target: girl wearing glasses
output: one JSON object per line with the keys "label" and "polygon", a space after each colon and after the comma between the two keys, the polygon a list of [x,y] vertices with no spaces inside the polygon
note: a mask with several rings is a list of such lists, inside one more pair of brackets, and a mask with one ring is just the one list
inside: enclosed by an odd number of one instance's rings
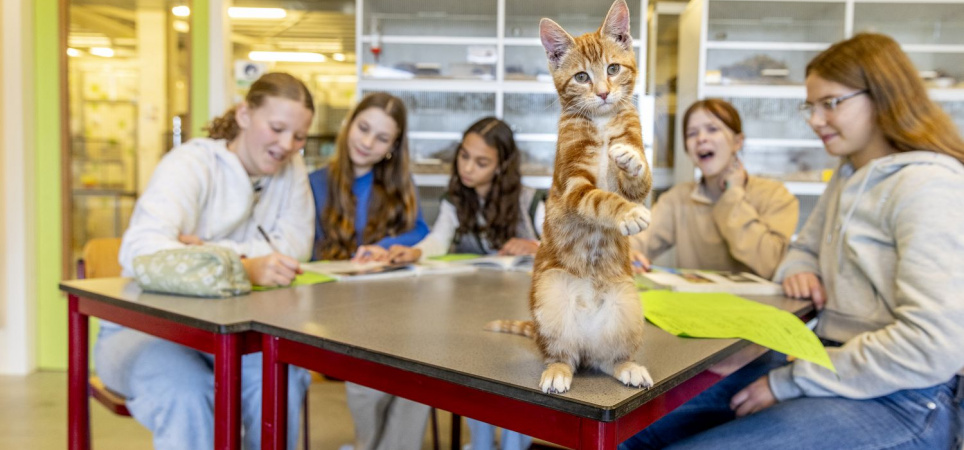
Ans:
{"label": "girl wearing glasses", "polygon": [[744,448],[747,442],[761,448],[842,448],[961,449],[963,388],[960,375],[964,362],[964,305],[959,297],[964,289],[964,237],[959,230],[964,222],[964,142],[947,115],[931,100],[914,66],[895,41],[879,34],[861,34],[824,50],[806,68],[807,103],[801,109],[829,152],[843,161],[776,274],[788,296],[812,299],[820,314],[815,332],[823,339],[837,372],[798,359],[789,364],[754,365],[742,369],[625,443],[625,448],[664,447],[674,443],[673,448]]}
{"label": "girl wearing glasses", "polygon": [[681,268],[752,272],[769,279],[784,255],[798,220],[798,201],[780,182],[747,175],[737,155],[743,144],[744,138],[740,116],[732,105],[721,99],[705,99],[692,104],[685,112],[683,122],[686,152],[703,175],[700,181],[677,185],[661,196],[653,209],[653,221],[647,230],[631,238],[635,250],[644,254],[635,256],[645,269],[649,269],[649,261],[672,248],[676,249],[677,265]]}

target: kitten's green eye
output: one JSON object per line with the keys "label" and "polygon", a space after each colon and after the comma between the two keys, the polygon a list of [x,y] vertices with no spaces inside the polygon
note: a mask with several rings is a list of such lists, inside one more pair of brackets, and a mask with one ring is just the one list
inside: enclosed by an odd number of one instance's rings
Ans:
{"label": "kitten's green eye", "polygon": [[575,80],[580,83],[585,83],[590,80],[589,79],[589,75],[585,72],[578,72],[574,77]]}
{"label": "kitten's green eye", "polygon": [[609,76],[615,75],[619,72],[620,68],[620,66],[621,65],[613,63],[615,64],[610,64],[607,68],[607,72]]}

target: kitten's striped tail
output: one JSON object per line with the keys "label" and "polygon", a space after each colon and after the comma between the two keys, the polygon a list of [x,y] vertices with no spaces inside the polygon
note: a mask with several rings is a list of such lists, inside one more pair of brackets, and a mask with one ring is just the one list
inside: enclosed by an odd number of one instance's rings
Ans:
{"label": "kitten's striped tail", "polygon": [[484,329],[490,331],[514,334],[525,336],[531,338],[535,336],[535,329],[533,321],[507,320],[494,320],[485,325]]}

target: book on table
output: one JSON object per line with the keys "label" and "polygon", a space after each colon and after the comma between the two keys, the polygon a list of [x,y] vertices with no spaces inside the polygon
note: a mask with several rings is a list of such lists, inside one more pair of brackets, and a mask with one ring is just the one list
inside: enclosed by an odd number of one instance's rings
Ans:
{"label": "book on table", "polygon": [[753,274],[745,272],[738,272],[658,268],[654,268],[653,271],[636,275],[637,286],[649,289],[664,289],[682,292],[718,292],[745,295],[783,295],[782,286]]}

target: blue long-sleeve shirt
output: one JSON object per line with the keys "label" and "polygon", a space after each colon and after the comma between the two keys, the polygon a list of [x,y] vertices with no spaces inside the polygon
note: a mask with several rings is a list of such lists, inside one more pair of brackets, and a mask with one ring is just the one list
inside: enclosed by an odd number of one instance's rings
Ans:
{"label": "blue long-sleeve shirt", "polygon": [[[352,191],[356,200],[355,219],[354,224],[358,246],[362,244],[363,231],[368,221],[368,212],[374,178],[373,171],[355,179],[352,185]],[[327,205],[328,191],[328,168],[323,168],[309,174],[309,181],[314,198],[317,213],[315,221],[316,228],[315,239],[316,244],[325,238],[325,232],[322,228],[320,217]],[[429,228],[423,217],[420,206],[417,202],[417,216],[414,228],[395,236],[386,236],[374,243],[386,249],[395,244],[413,246],[422,240],[429,233]]]}

